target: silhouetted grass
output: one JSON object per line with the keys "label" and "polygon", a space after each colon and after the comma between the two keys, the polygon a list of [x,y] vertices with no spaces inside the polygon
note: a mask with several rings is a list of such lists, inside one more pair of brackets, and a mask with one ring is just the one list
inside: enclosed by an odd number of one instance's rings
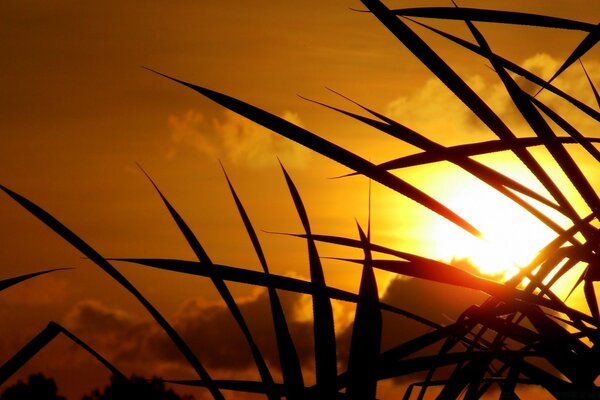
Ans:
{"label": "silhouetted grass", "polygon": [[[390,188],[438,214],[475,236],[480,236],[478,229],[439,201],[389,171],[448,160],[513,201],[555,232],[557,236],[539,251],[536,257],[515,276],[503,284],[485,279],[440,261],[371,243],[370,228],[366,234],[358,226],[358,239],[314,233],[300,194],[287,171],[281,167],[304,232],[286,234],[306,240],[309,263],[310,282],[271,273],[257,235],[228,175],[224,174],[235,203],[263,271],[256,271],[213,263],[195,235],[151,179],[152,184],[199,261],[138,258],[107,259],[45,211],[22,196],[0,185],[2,190],[74,246],[123,286],[145,307],[195,369],[200,380],[168,380],[177,384],[206,387],[215,399],[223,398],[222,390],[264,394],[270,399],[376,399],[379,380],[403,378],[409,382],[403,398],[409,399],[419,387],[417,398],[423,398],[431,387],[441,387],[438,399],[477,399],[498,387],[501,398],[516,399],[519,386],[537,385],[558,399],[576,396],[600,397],[595,381],[600,374],[599,347],[600,312],[593,282],[600,281],[600,200],[597,190],[564,145],[579,146],[600,163],[600,153],[595,146],[600,140],[583,133],[550,106],[523,90],[511,72],[575,106],[580,112],[600,122],[600,112],[551,83],[600,41],[600,25],[548,16],[514,12],[454,7],[433,7],[390,9],[379,0],[362,0],[366,8],[407,48],[499,139],[446,147],[399,122],[349,99],[369,116],[357,114],[314,101],[422,151],[377,165],[309,131],[239,99],[194,84],[160,74],[269,129],[351,169],[350,175],[363,175]],[[210,277],[246,339],[260,375],[260,380],[213,380],[200,361],[202,354],[194,354],[175,330],[154,307],[109,261],[120,261],[185,274]],[[475,24],[486,22],[582,31],[587,34],[550,78],[546,80],[495,53]],[[374,269],[411,277],[481,291],[489,296],[483,303],[466,308],[456,321],[443,326],[411,312],[381,301]],[[520,139],[492,109],[406,22],[417,24],[482,57],[492,67],[514,105],[535,136]],[[267,288],[283,382],[275,382],[243,316],[225,282],[229,280]],[[277,290],[311,295],[313,307],[314,349],[316,385],[308,386]],[[317,246],[319,242],[363,250],[363,259],[339,259],[363,267],[358,294],[327,286]],[[64,333],[117,374],[121,374],[109,362],[59,325],[52,323],[0,368],[0,384],[60,333]],[[357,303],[346,370],[338,372],[339,361],[331,300]],[[510,151],[548,192],[544,194],[472,158],[478,155]],[[397,343],[382,352],[382,310],[394,313],[426,325],[430,331]],[[565,194],[565,189],[530,152],[533,146],[543,146],[591,211],[582,216]],[[580,266],[585,266],[571,292],[582,283],[588,310],[572,309],[552,288],[562,276]],[[462,39],[412,18],[427,18],[464,21],[474,42]],[[0,289],[51,270],[0,282]],[[580,64],[599,107],[600,97],[591,77]],[[570,221],[568,226],[556,222],[556,212]],[[559,136],[551,122],[568,135]]]}

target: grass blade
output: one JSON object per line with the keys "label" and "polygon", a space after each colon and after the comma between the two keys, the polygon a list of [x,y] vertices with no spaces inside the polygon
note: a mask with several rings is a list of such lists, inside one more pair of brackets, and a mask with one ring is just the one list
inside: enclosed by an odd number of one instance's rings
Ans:
{"label": "grass blade", "polygon": [[600,23],[594,27],[594,28],[583,40],[569,56],[548,81],[550,83],[555,79],[570,66],[574,63],[584,55],[600,41]]}
{"label": "grass blade", "polygon": [[536,14],[507,11],[472,8],[438,7],[423,7],[421,8],[407,8],[390,10],[396,15],[404,16],[432,18],[450,20],[466,20],[507,24],[513,24],[582,31],[587,32],[591,32],[597,29],[595,25],[584,22],[561,18]]}
{"label": "grass blade", "polygon": [[156,73],[190,88],[217,103],[269,129],[337,162],[386,186],[397,192],[406,196],[459,226],[475,236],[480,236],[480,232],[465,220],[439,202],[415,187],[389,173],[378,168],[370,162],[318,136],[266,111],[226,95],[170,77],[156,72]]}
{"label": "grass blade", "polygon": [[92,261],[128,291],[142,304],[155,320],[167,334],[199,376],[203,380],[207,382],[209,390],[214,398],[218,400],[225,399],[218,389],[210,383],[212,379],[206,370],[194,354],[186,343],[162,315],[139,291],[102,256],[82,239],[51,215],[29,200],[5,187],[0,185],[2,190],[47,226],[68,242]]}
{"label": "grass blade", "polygon": [[[492,58],[506,69],[517,74],[566,100],[575,106],[580,110],[596,120],[600,122],[600,113],[576,98],[563,91],[545,80],[507,59],[493,53]],[[486,52],[479,46],[453,35],[417,21],[410,19],[409,20],[475,53],[487,58]]]}
{"label": "grass blade", "polygon": [[326,286],[324,275],[315,242],[312,236],[308,216],[298,191],[290,176],[281,164],[282,170],[292,198],[305,231],[308,248],[310,273],[311,281],[315,288],[312,298],[313,306],[315,361],[318,397],[325,400],[335,398],[337,394],[337,360],[335,330],[331,301],[325,290]]}
{"label": "grass blade", "polygon": [[596,87],[592,81],[581,59],[579,59],[580,64],[584,72],[592,90],[598,106],[600,107],[600,95],[597,90]]}
{"label": "grass blade", "polygon": [[4,383],[16,372],[24,365],[57,336],[61,332],[57,324],[50,323],[39,333],[33,338],[14,355],[0,367],[0,385]]}
{"label": "grass blade", "polygon": [[359,294],[365,299],[357,304],[351,340],[347,374],[347,397],[352,400],[372,400],[376,399],[377,377],[377,362],[380,351],[382,330],[382,315],[378,306],[379,298],[377,284],[371,262],[371,257],[369,241],[362,229],[358,226],[360,238],[362,242],[365,256],[360,284]]}
{"label": "grass blade", "polygon": [[127,377],[98,353],[76,336],[57,323],[50,321],[48,325],[26,344],[14,355],[0,367],[0,386],[4,383],[56,337],[62,333],[89,353],[100,362],[116,376],[125,381],[128,381]]}
{"label": "grass blade", "polygon": [[32,278],[38,276],[57,271],[64,270],[73,269],[71,268],[56,268],[52,269],[33,273],[23,275],[16,277],[0,280],[0,291],[24,281]]}
{"label": "grass blade", "polygon": [[[290,333],[279,297],[276,290],[273,286],[269,286],[268,291],[269,299],[276,337],[279,359],[283,377],[284,383],[288,393],[287,398],[291,400],[297,399],[304,386],[302,371],[298,355]],[[265,256],[255,231],[247,214],[223,166],[221,165],[231,192],[240,215],[242,219],[249,237],[250,238],[265,275],[270,275],[269,270]]]}
{"label": "grass blade", "polygon": [[[129,263],[134,263],[154,268],[175,272],[206,277],[217,276],[221,279],[258,286],[269,287],[313,296],[317,289],[311,282],[275,274],[265,274],[261,272],[217,264],[209,265],[203,265],[197,262],[171,259],[114,258],[113,261],[121,261]],[[379,306],[383,310],[412,319],[429,327],[438,328],[439,324],[415,314],[380,301]],[[361,301],[361,297],[356,294],[326,285],[324,289],[328,297],[339,300],[356,303]]]}
{"label": "grass blade", "polygon": [[[271,385],[274,383],[272,377],[264,359],[236,302],[224,281],[212,275],[211,280],[218,291],[241,330],[249,346],[261,378],[266,384]],[[213,265],[212,261],[188,225],[166,198],[155,183],[145,171],[138,165],[142,171],[149,180],[159,195],[174,221],[198,259],[204,264]],[[274,394],[270,394],[268,399],[275,400],[279,398]]]}

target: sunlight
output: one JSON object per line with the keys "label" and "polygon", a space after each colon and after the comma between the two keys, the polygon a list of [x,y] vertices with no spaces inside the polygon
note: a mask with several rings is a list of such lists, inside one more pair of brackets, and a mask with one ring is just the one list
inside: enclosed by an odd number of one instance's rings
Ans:
{"label": "sunlight", "polygon": [[506,280],[513,276],[525,265],[535,257],[537,251],[550,241],[554,236],[552,231],[514,203],[492,189],[473,179],[464,178],[457,180],[444,197],[444,203],[479,229],[484,235],[484,239],[478,239],[445,221],[436,222],[433,228],[434,253],[441,259],[449,263],[453,259],[469,259],[479,270],[482,274],[501,280]]}

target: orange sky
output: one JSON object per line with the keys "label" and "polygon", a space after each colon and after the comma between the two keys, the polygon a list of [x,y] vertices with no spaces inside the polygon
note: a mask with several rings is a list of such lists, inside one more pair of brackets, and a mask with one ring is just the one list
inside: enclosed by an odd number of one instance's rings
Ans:
{"label": "orange sky", "polygon": [[[489,139],[493,136],[477,125],[460,104],[454,104],[444,88],[429,80],[432,76],[370,15],[349,10],[364,7],[356,0],[335,1],[126,2],[4,1],[0,5],[0,183],[26,196],[47,209],[106,256],[193,258],[150,184],[134,165],[139,161],[190,224],[215,262],[254,268],[258,267],[217,161],[221,159],[258,230],[297,232],[301,229],[275,156],[279,156],[292,174],[303,197],[316,232],[356,237],[354,217],[366,224],[368,184],[364,178],[327,179],[350,171],[283,139],[275,138],[243,119],[221,109],[195,93],[140,68],[144,65],[181,79],[233,95],[293,121],[377,163],[415,151],[301,98],[297,94],[352,110],[351,106],[325,89],[331,87],[448,145]],[[109,326],[143,326],[148,316],[120,287],[6,196],[0,196],[0,279],[58,266],[77,268],[34,280],[0,293],[0,363],[52,319],[71,325],[101,350],[110,348],[110,340],[81,325],[88,310],[96,323],[104,316]],[[431,230],[438,217],[383,187],[373,186],[373,238],[376,242],[427,255],[434,247]],[[495,51],[548,77],[584,36],[580,33],[556,32],[534,28],[510,28],[481,24]],[[167,314],[177,318],[215,300],[217,294],[202,281],[122,265],[118,268]],[[460,5],[538,12],[596,23],[600,14],[599,2],[581,1],[462,1]],[[496,96],[497,83],[483,61],[425,34],[438,51],[495,106],[502,108],[506,102]],[[307,276],[305,243],[290,238],[260,234],[275,273]],[[69,367],[81,364],[85,370],[95,363],[61,342],[27,368],[58,375],[62,386],[68,385]],[[406,170],[402,177],[441,198],[453,188],[444,168]],[[356,289],[356,273],[340,263],[327,262],[328,279],[345,288]],[[596,49],[583,59],[592,77],[600,79],[600,54]],[[97,378],[76,377],[80,383],[64,390],[71,395],[99,382]],[[232,285],[232,291],[252,302],[261,296],[246,287]],[[123,360],[127,372],[147,372],[134,360]],[[466,30],[457,24],[437,24],[464,36]],[[57,362],[51,355],[66,348],[71,355]],[[323,246],[323,255],[338,256],[337,249]],[[416,0],[409,6],[449,4]],[[577,70],[571,82],[583,81]],[[598,135],[597,126],[591,126],[590,136]],[[500,110],[512,122],[510,110]]]}

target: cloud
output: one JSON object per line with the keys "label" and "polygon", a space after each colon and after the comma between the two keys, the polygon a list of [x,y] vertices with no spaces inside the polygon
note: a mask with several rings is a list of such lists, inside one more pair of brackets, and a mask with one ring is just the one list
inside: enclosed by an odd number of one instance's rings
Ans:
{"label": "cloud", "polygon": [[[182,114],[169,116],[168,125],[173,146],[167,155],[172,158],[185,149],[191,149],[209,157],[226,159],[236,164],[256,168],[261,168],[273,164],[277,156],[287,165],[294,167],[302,167],[308,162],[309,151],[297,144],[229,110],[225,111],[222,118],[210,118],[198,111],[192,109]],[[280,117],[294,124],[301,126],[302,122],[297,114],[286,110]]]}
{"label": "cloud", "polygon": [[[94,300],[87,300],[75,305],[64,319],[64,324],[107,358],[126,370],[132,370],[149,375],[153,374],[174,378],[184,378],[189,371],[186,362],[162,330],[146,318],[142,319],[120,309],[111,307]],[[210,302],[200,299],[191,299],[183,304],[177,312],[168,319],[205,366],[218,377],[248,378],[256,375],[256,367],[245,340],[229,311],[221,302]],[[479,292],[421,280],[398,277],[392,281],[382,295],[382,300],[428,318],[441,324],[447,324],[452,321],[469,305],[480,302],[486,297]],[[260,288],[251,296],[237,300],[238,304],[265,359],[276,379],[279,379],[279,361],[267,292]],[[313,379],[314,351],[312,319],[307,317],[311,308],[310,296],[280,291],[280,296],[287,319],[308,383]],[[406,318],[384,312],[382,351],[432,330]],[[352,304],[334,302],[340,373],[346,368],[351,335],[354,308]],[[397,380],[397,390],[401,390],[412,376]],[[436,351],[432,346],[425,353]]]}
{"label": "cloud", "polygon": [[[433,77],[425,83],[421,89],[406,96],[400,97],[388,104],[385,114],[425,135],[448,145],[466,141],[487,140],[491,138],[488,128],[442,83]],[[533,135],[507,94],[503,84],[496,79],[492,82],[480,75],[473,75],[464,81],[483,99],[518,136]],[[578,64],[574,64],[553,82],[554,85],[573,96],[594,107],[595,99],[587,78]],[[596,122],[579,111],[573,112],[573,107],[551,93],[543,91],[538,98],[560,115],[568,116],[568,121],[586,134],[597,132]],[[520,63],[526,69],[548,80],[563,62],[546,54],[539,53]],[[523,89],[530,93],[536,93],[539,87],[516,75],[515,79]],[[585,62],[586,69],[592,78],[600,76],[600,62]]]}

